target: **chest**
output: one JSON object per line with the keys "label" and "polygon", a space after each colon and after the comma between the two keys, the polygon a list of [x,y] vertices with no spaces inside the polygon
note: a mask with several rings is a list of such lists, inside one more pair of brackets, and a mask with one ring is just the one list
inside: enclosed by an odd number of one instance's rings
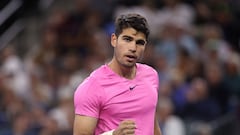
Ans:
{"label": "chest", "polygon": [[119,82],[112,86],[105,87],[106,97],[106,99],[103,105],[101,112],[108,115],[113,117],[117,117],[121,119],[132,117],[142,116],[143,114],[152,113],[152,111],[155,111],[158,95],[156,86],[151,82],[146,81],[142,80],[134,81],[125,81]]}

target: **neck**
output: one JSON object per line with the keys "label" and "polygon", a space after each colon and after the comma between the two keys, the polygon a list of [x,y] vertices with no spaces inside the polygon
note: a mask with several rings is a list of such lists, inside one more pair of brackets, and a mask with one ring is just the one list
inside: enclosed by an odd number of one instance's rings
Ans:
{"label": "neck", "polygon": [[136,66],[131,67],[127,67],[122,65],[118,63],[113,60],[110,62],[109,62],[108,66],[116,73],[120,76],[121,76],[128,79],[133,79],[135,77],[136,73]]}

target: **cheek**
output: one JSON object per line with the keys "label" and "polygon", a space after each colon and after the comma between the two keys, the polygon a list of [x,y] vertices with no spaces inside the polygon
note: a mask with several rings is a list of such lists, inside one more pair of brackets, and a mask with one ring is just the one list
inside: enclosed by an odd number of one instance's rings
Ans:
{"label": "cheek", "polygon": [[141,61],[143,59],[144,55],[144,50],[137,50],[136,54],[138,58],[137,57],[138,61]]}
{"label": "cheek", "polygon": [[124,55],[122,54],[126,51],[124,50],[125,48],[118,44],[118,45],[115,46],[115,55],[119,56],[118,57],[122,55]]}
{"label": "cheek", "polygon": [[126,44],[121,44],[123,43],[119,42],[118,43],[115,47],[116,49],[119,53],[123,53],[127,51],[128,49]]}
{"label": "cheek", "polygon": [[139,54],[142,55],[144,54],[145,48],[146,47],[139,47],[138,50]]}

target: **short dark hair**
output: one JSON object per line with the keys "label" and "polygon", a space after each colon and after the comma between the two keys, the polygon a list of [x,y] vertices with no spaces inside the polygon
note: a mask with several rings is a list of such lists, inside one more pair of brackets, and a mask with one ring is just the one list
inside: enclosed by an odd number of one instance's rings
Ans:
{"label": "short dark hair", "polygon": [[132,13],[133,14],[120,15],[120,16],[116,18],[115,23],[115,32],[116,36],[118,36],[122,33],[123,29],[128,28],[133,28],[137,31],[142,32],[144,34],[145,34],[147,41],[148,39],[149,33],[150,33],[148,24],[146,18],[138,14]]}

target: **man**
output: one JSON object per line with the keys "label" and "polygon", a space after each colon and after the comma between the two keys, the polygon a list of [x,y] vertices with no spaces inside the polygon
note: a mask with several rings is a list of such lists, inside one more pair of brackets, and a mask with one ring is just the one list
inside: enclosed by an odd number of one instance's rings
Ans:
{"label": "man", "polygon": [[111,37],[111,44],[114,49],[114,54],[112,60],[107,64],[103,65],[94,71],[77,89],[74,96],[75,113],[74,130],[74,135],[100,135],[98,134],[107,135],[161,135],[160,130],[155,117],[158,95],[158,76],[156,71],[152,68],[144,64],[137,63],[142,57],[146,46],[149,33],[148,25],[146,19],[140,15],[136,14],[129,14],[125,15],[122,15],[115,20],[115,32]]}

